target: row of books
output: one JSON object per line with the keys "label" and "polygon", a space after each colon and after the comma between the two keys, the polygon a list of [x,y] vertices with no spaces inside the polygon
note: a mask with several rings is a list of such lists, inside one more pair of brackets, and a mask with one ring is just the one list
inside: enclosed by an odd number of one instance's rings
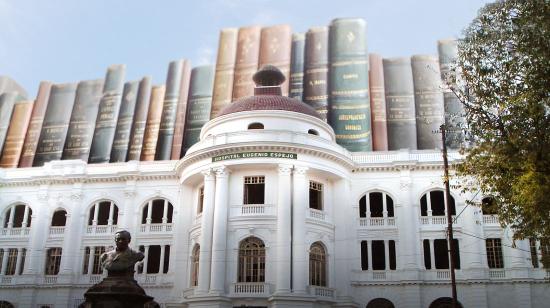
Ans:
{"label": "row of books", "polygon": [[[268,27],[251,26],[239,28],[223,29],[220,34],[216,66],[201,66],[193,68],[186,59],[170,62],[165,85],[152,86],[150,76],[137,81],[125,81],[125,65],[109,66],[104,80],[90,80],[64,84],[41,83],[35,100],[27,100],[8,91],[0,92],[0,126],[0,156],[0,167],[21,167],[40,166],[49,161],[63,159],[79,159],[92,163],[121,162],[132,160],[164,160],[181,158],[190,146],[197,142],[202,126],[228,104],[242,97],[253,95],[254,84],[251,77],[259,67],[268,64],[277,66],[288,78],[282,86],[283,94],[303,101],[317,110],[334,129],[338,143],[351,151],[378,151],[402,149],[431,149],[441,147],[440,137],[434,133],[444,121],[448,122],[462,111],[460,103],[451,92],[443,90],[441,77],[449,73],[457,52],[456,43],[451,40],[439,41],[439,57],[427,56],[386,59],[367,52],[365,20],[347,18],[333,20],[329,26],[311,28],[306,34],[293,34],[290,25],[279,25]],[[451,137],[450,147],[459,146],[460,136]]]}

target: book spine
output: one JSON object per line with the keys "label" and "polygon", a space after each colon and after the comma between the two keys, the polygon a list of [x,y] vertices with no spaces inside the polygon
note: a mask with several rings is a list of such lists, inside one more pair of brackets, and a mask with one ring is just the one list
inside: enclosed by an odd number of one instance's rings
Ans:
{"label": "book spine", "polygon": [[369,85],[370,93],[371,113],[372,125],[373,147],[373,151],[388,151],[387,121],[386,106],[384,87],[383,62],[381,56],[376,54],[369,54]]}
{"label": "book spine", "polygon": [[288,96],[289,90],[291,56],[292,32],[290,25],[283,24],[285,25],[278,25],[262,28],[261,33],[259,60],[259,67],[269,64],[279,68],[286,78],[283,84],[281,84],[281,91],[283,96]]}
{"label": "book spine", "polygon": [[18,165],[25,137],[31,117],[34,103],[35,102],[26,100],[15,103],[9,126],[0,159],[0,168],[16,168]]}
{"label": "book spine", "polygon": [[122,100],[118,119],[115,134],[114,140],[111,152],[110,162],[125,162],[129,146],[130,136],[130,131],[133,121],[137,98],[137,94],[139,86],[139,81],[126,82],[123,89]]}
{"label": "book spine", "polygon": [[63,152],[61,159],[80,159],[87,162],[94,131],[95,127],[95,123],[102,94],[103,80],[80,81],[77,87],[75,100],[72,111]]}
{"label": "book spine", "polygon": [[329,78],[329,122],[335,130],[336,142],[351,152],[364,151],[372,151],[372,141],[368,73],[368,57],[366,45],[366,24],[363,19],[336,19],[332,21],[329,30],[329,59],[330,63]]}
{"label": "book spine", "polygon": [[[446,142],[448,147],[454,149],[458,149],[464,142],[464,135],[462,131],[465,125],[465,115],[464,108],[458,97],[451,90],[447,84],[453,81],[457,76],[455,70],[458,53],[457,41],[453,39],[448,40],[442,40],[438,41],[438,49],[441,77],[444,83],[444,89],[443,93],[444,99],[444,108],[445,124],[447,128]],[[451,85],[456,87],[456,84]]]}
{"label": "book spine", "polygon": [[191,71],[191,66],[189,61],[185,60],[183,64],[179,98],[177,109],[176,120],[174,131],[174,137],[172,145],[171,156],[171,160],[177,160],[181,158],[181,152],[183,141],[184,134],[185,122],[187,111],[187,104],[189,91],[189,87]]}
{"label": "book spine", "polygon": [[413,150],[417,149],[416,125],[414,95],[414,86],[410,58],[394,58],[390,59],[383,59],[385,93],[387,109],[388,148],[388,150],[397,150],[407,148]]}
{"label": "book spine", "polygon": [[191,146],[199,141],[201,128],[209,120],[211,108],[214,71],[213,66],[200,66],[193,69],[191,73],[191,79],[188,105],[189,103],[189,111],[187,116],[184,140],[182,151],[184,155]]}
{"label": "book spine", "polygon": [[214,82],[214,86],[212,102],[211,119],[216,117],[220,110],[232,102],[232,98],[233,85],[235,70],[235,65],[237,50],[237,43],[238,29],[231,28],[221,30],[220,34]]}
{"label": "book spine", "polygon": [[75,101],[77,84],[73,83],[67,84],[57,84],[52,86],[45,114],[36,152],[32,166],[41,166],[45,163],[53,160],[57,160],[61,159],[73,107]]}
{"label": "book spine", "polygon": [[417,136],[417,147],[419,150],[428,149],[441,149],[442,146],[440,134],[436,133],[444,122],[444,100],[441,88],[441,80],[438,59],[433,56],[416,55],[411,57],[411,63],[413,76],[416,120]]}
{"label": "book spine", "polygon": [[29,126],[26,132],[25,139],[20,159],[19,160],[19,167],[32,167],[34,158],[36,151],[46,110],[52,84],[52,83],[43,80],[40,84],[37,96],[34,105]]}
{"label": "book spine", "polygon": [[312,107],[322,116],[323,120],[327,121],[328,91],[328,40],[329,34],[328,27],[317,27],[311,29],[306,33],[304,67],[304,95],[303,93],[304,102]]}
{"label": "book spine", "polygon": [[0,94],[0,154],[2,151],[3,147],[13,110],[16,101],[18,96],[17,92],[8,92]]}
{"label": "book spine", "polygon": [[305,38],[305,34],[301,33],[297,33],[292,36],[291,58],[289,87],[290,87],[289,93],[289,97],[299,99],[301,102],[303,99],[303,92],[304,70],[304,58]]}
{"label": "book spine", "polygon": [[149,108],[151,93],[151,77],[147,76],[140,81],[138,90],[136,106],[131,132],[127,160],[140,160],[142,149]]}
{"label": "book spine", "polygon": [[165,94],[166,87],[163,85],[159,86],[153,86],[151,92],[150,103],[144,135],[143,141],[143,145],[140,158],[141,161],[152,161],[155,159],[155,155],[162,114],[163,106],[163,101]]}
{"label": "book spine", "polygon": [[167,76],[166,85],[166,90],[164,99],[163,108],[157,143],[157,147],[155,153],[155,160],[168,160],[171,156],[171,149],[173,141],[174,130],[176,119],[178,99],[179,97],[181,83],[183,60],[177,60],[170,63]]}
{"label": "book spine", "polygon": [[114,65],[108,68],[106,75],[103,93],[99,106],[89,158],[89,163],[105,163],[109,162],[120,107],[125,73],[125,65]]}
{"label": "book spine", "polygon": [[253,95],[255,85],[252,79],[252,76],[256,71],[258,67],[259,52],[260,46],[260,38],[261,28],[258,26],[252,26],[240,28],[238,33],[237,50],[234,79],[232,95],[233,96],[232,101],[236,100],[240,98]]}
{"label": "book spine", "polygon": [[18,93],[16,101],[22,100],[26,100],[27,96],[27,93],[23,87],[19,85],[16,81],[11,78],[7,76],[0,76],[0,94],[7,92],[16,92]]}

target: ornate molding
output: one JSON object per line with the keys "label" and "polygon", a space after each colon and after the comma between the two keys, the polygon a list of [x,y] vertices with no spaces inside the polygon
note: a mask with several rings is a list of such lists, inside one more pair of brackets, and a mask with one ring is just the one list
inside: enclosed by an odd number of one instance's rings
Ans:
{"label": "ornate molding", "polygon": [[292,172],[293,166],[289,164],[279,164],[278,167],[278,173],[279,175],[290,176]]}

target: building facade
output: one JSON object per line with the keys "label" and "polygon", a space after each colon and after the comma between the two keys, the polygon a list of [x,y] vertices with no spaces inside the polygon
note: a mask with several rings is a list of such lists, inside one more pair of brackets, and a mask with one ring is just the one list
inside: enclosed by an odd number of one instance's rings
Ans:
{"label": "building facade", "polygon": [[[83,300],[86,289],[103,278],[98,256],[114,244],[114,232],[122,228],[132,233],[130,246],[146,253],[144,262],[136,266],[136,280],[164,307],[446,307],[451,293],[442,174],[442,156],[439,150],[371,152],[351,153],[336,144],[333,130],[307,105],[278,95],[270,89],[232,104],[202,128],[200,141],[179,161],[130,162],[106,164],[87,164],[80,160],[53,161],[36,168],[0,169],[0,209],[2,224],[0,231],[0,307],[77,307]],[[451,207],[455,228],[458,295],[462,307],[543,307],[550,299],[547,272],[540,267],[537,242],[513,241],[511,231],[500,226],[497,217],[468,204],[467,199],[480,203],[484,196],[452,191]],[[458,152],[450,152],[450,162],[460,158]]]}

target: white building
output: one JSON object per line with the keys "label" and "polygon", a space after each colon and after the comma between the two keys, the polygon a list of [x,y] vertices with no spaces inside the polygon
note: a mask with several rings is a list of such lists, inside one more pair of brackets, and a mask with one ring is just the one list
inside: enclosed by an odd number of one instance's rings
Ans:
{"label": "white building", "polygon": [[[132,233],[132,248],[142,247],[146,257],[142,266],[137,266],[136,280],[164,307],[442,307],[451,294],[449,264],[446,244],[441,152],[436,150],[351,153],[336,144],[333,130],[306,105],[284,97],[259,94],[231,105],[202,128],[200,141],[179,161],[132,162],[89,165],[81,161],[53,161],[42,167],[0,170],[0,210],[2,222],[0,233],[0,307],[77,307],[83,300],[86,289],[103,277],[97,258],[113,241],[114,230],[125,229]],[[510,230],[499,227],[496,217],[482,212],[478,207],[466,205],[466,200],[480,200],[482,196],[464,195],[452,191],[456,217],[455,228],[459,251],[457,276],[459,300],[464,307],[545,307],[550,298],[546,271],[540,269],[536,252],[527,240],[516,242],[513,249]],[[450,152],[451,161],[458,158],[457,152]]]}

